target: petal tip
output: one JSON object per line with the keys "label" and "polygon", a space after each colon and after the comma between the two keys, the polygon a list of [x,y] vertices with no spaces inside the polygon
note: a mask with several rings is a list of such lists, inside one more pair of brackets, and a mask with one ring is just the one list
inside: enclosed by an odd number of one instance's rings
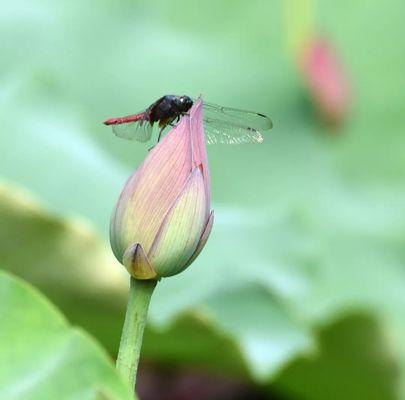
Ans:
{"label": "petal tip", "polygon": [[157,274],[142,247],[139,243],[135,243],[128,247],[124,254],[123,259],[123,263],[124,265],[132,276],[137,279],[144,280],[154,279],[157,278]]}

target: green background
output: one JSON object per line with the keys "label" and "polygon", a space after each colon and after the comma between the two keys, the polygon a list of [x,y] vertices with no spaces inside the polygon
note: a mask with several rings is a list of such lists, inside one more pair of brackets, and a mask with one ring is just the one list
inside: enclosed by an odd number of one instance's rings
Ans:
{"label": "green background", "polygon": [[151,308],[150,323],[144,342],[144,361],[176,370],[191,368],[248,381],[271,394],[276,393],[288,399],[399,399],[405,397],[405,249],[405,131],[405,53],[404,2],[319,1],[313,4],[311,30],[334,44],[348,73],[352,94],[350,113],[340,129],[331,129],[319,122],[303,83],[288,39],[290,31],[304,32],[309,22],[302,16],[293,21],[286,18],[286,7],[310,6],[308,1],[167,1],[11,1],[0,8],[0,152],[0,263],[6,269],[39,287],[63,312],[71,322],[92,333],[114,357],[117,349],[126,299],[127,275],[113,258],[107,245],[110,214],[125,180],[146,155],[148,146],[117,139],[100,122],[109,117],[137,112],[165,93],[200,95],[210,102],[260,111],[270,116],[275,126],[260,146],[213,146],[208,149],[215,216],[214,230],[202,255],[185,273],[159,283]]}

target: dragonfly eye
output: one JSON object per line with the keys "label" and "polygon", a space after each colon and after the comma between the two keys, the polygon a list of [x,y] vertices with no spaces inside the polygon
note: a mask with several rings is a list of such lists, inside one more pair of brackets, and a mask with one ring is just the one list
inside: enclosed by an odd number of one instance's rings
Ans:
{"label": "dragonfly eye", "polygon": [[186,96],[181,96],[180,98],[180,102],[182,110],[186,112],[187,111],[192,107],[193,103],[192,99],[190,97]]}

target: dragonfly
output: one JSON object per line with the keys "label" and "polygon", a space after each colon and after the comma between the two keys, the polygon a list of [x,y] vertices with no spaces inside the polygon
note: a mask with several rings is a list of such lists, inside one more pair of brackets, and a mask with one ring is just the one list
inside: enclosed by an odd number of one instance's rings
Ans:
{"label": "dragonfly", "polygon": [[[260,113],[216,105],[211,103],[203,102],[203,115],[205,136],[207,144],[227,144],[260,143],[263,141],[263,132],[271,129],[273,125],[271,119],[265,115]],[[143,142],[148,142],[151,138],[154,124],[157,123],[160,129],[158,139],[158,143],[164,130],[168,126],[173,126],[175,122],[178,122],[182,116],[186,115],[194,103],[194,100],[188,96],[165,95],[160,98],[142,111],[135,114],[122,117],[111,118],[105,121],[103,124],[111,126],[115,135],[121,138]]]}

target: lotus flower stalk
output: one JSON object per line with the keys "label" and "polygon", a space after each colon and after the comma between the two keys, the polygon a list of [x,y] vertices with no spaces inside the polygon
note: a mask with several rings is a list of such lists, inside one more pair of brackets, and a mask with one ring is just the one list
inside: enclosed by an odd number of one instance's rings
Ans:
{"label": "lotus flower stalk", "polygon": [[213,213],[210,209],[210,180],[204,135],[202,112],[202,102],[199,98],[190,110],[172,130],[151,150],[145,160],[127,181],[120,196],[111,218],[110,239],[112,249],[116,257],[126,268],[131,276],[130,296],[117,363],[117,368],[133,387],[149,301],[157,281],[161,278],[178,274],[190,265],[202,250],[209,236],[213,222]]}

